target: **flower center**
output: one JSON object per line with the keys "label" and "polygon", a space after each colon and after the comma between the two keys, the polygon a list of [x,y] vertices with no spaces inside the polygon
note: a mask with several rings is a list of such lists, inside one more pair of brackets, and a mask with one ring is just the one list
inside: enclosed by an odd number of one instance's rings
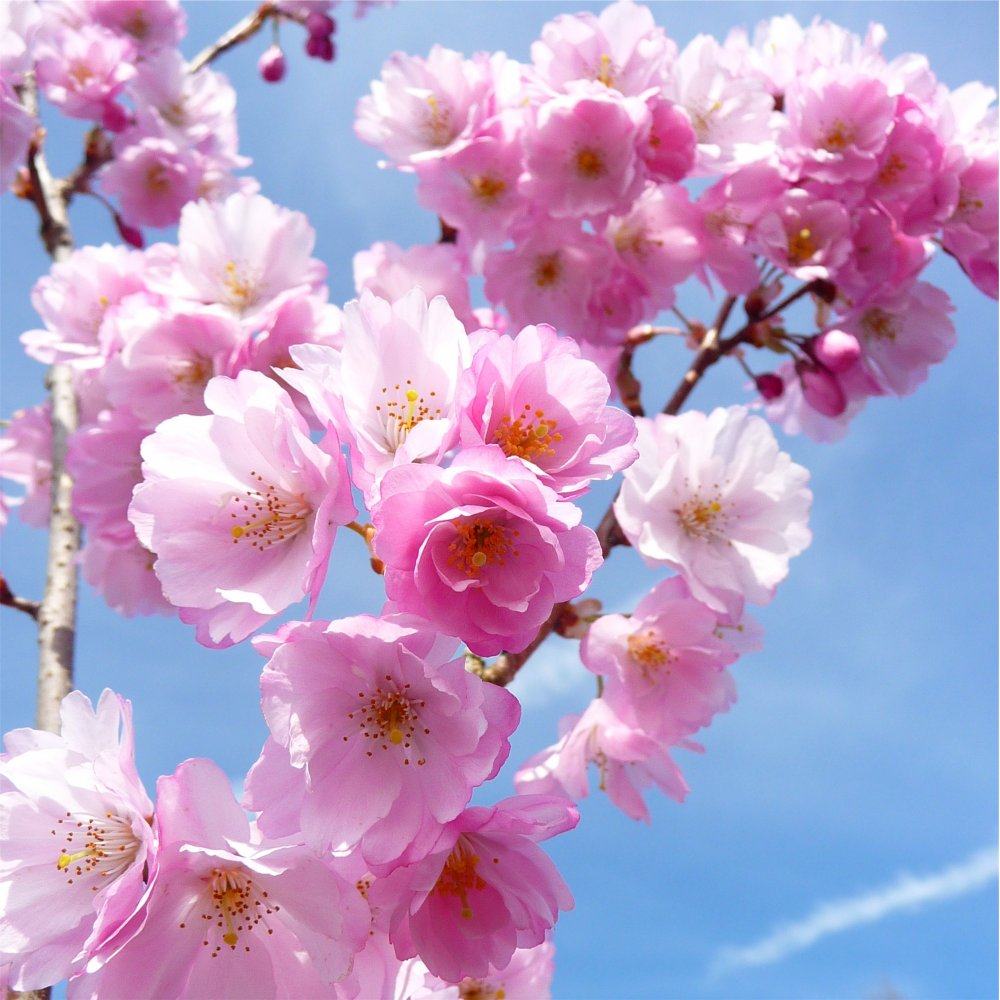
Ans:
{"label": "flower center", "polygon": [[[678,657],[660,639],[655,630],[650,629],[643,632],[630,635],[627,640],[627,647],[629,656],[644,678],[651,680],[655,678],[661,668],[676,661]],[[664,672],[669,674],[669,669]]]}
{"label": "flower center", "polygon": [[813,241],[811,230],[806,227],[802,227],[795,233],[789,235],[788,242],[788,259],[791,264],[800,264],[814,257],[817,250],[817,244]]}
{"label": "flower center", "polygon": [[231,503],[236,509],[230,511],[230,517],[239,522],[230,527],[234,544],[249,541],[251,547],[263,552],[274,543],[293,539],[305,529],[313,510],[302,496],[291,495],[279,489],[274,484],[266,483],[262,476],[251,470],[250,477],[257,480],[262,489],[247,490],[243,494],[232,498]]}
{"label": "flower center", "polygon": [[256,303],[260,296],[259,283],[246,266],[241,267],[234,262],[228,262],[225,267],[225,274],[223,278],[223,301],[236,312],[241,313],[245,311]]}
{"label": "flower center", "polygon": [[511,531],[484,517],[470,520],[456,519],[453,523],[456,530],[456,537],[449,545],[449,562],[470,577],[477,576],[482,566],[495,564],[504,566],[508,555],[516,557],[519,553],[513,540],[521,533],[516,529]]}
{"label": "flower center", "polygon": [[385,423],[385,434],[386,444],[389,451],[394,452],[403,445],[410,431],[423,420],[440,418],[442,412],[440,407],[433,407],[437,393],[433,390],[429,391],[427,399],[413,388],[412,379],[406,379],[404,383],[397,383],[393,387],[383,386],[380,391],[384,398],[375,407],[376,412]]}
{"label": "flower center", "polygon": [[562,266],[560,262],[558,252],[550,254],[541,255],[535,259],[533,271],[533,280],[537,287],[543,288],[555,285],[560,279],[562,272]]}
{"label": "flower center", "polygon": [[[420,726],[419,711],[427,706],[423,699],[411,699],[407,693],[411,686],[408,682],[402,686],[402,690],[392,689],[392,675],[386,674],[383,680],[388,683],[384,690],[380,683],[373,692],[359,691],[360,708],[348,713],[348,720],[357,721],[360,733],[370,746],[365,752],[367,757],[372,757],[376,748],[387,751],[393,746],[400,746],[405,753],[403,764],[407,766],[411,763],[410,751],[414,749],[414,737],[418,730],[424,735],[430,735],[431,729]],[[414,759],[418,767],[426,763],[425,757]],[[343,740],[348,741],[350,736],[344,735]]]}
{"label": "flower center", "polygon": [[[267,891],[258,888],[246,870],[242,868],[213,868],[209,879],[205,879],[211,904],[199,916],[206,923],[202,928],[205,933],[202,944],[213,949],[210,957],[216,958],[224,945],[235,951],[241,934],[252,933],[262,922],[268,935],[273,934],[273,929],[267,926],[266,917],[281,910],[280,904],[269,902]],[[244,951],[249,952],[251,947],[244,943]],[[185,929],[187,923],[181,922],[178,927]]]}
{"label": "flower center", "polygon": [[468,178],[468,183],[474,197],[481,202],[495,203],[506,189],[506,185],[503,180],[484,174],[475,174]]}
{"label": "flower center", "polygon": [[583,179],[593,180],[603,176],[606,170],[603,158],[598,151],[590,147],[586,147],[579,150],[576,154],[575,160],[577,172]]}
{"label": "flower center", "polygon": [[898,333],[896,321],[894,317],[880,308],[872,308],[865,313],[861,322],[862,327],[866,335],[870,338],[894,342]]}
{"label": "flower center", "polygon": [[[460,836],[454,848],[448,857],[433,890],[440,896],[453,896],[458,898],[461,904],[461,916],[465,919],[471,919],[473,914],[469,899],[470,892],[480,891],[486,887],[486,883],[476,871],[480,858],[471,849],[464,838]],[[499,859],[494,858],[493,862],[498,863]]]}
{"label": "flower center", "polygon": [[705,501],[697,493],[680,507],[673,510],[681,527],[689,537],[712,541],[724,539],[724,528],[729,519],[723,508],[720,495],[716,494],[712,499]]}
{"label": "flower center", "polygon": [[493,432],[493,438],[508,456],[531,460],[545,456],[551,456],[556,453],[552,445],[562,441],[562,435],[556,432],[557,420],[544,420],[545,414],[543,409],[533,409],[531,404],[525,403],[520,416],[513,418],[509,415],[504,416]]}
{"label": "flower center", "polygon": [[602,53],[600,57],[598,65],[593,69],[591,78],[609,88],[614,87],[616,78],[616,68],[609,53]]}
{"label": "flower center", "polygon": [[505,1000],[507,995],[502,985],[496,985],[486,980],[467,978],[458,984],[458,1000]]}
{"label": "flower center", "polygon": [[878,177],[879,182],[886,187],[890,187],[894,185],[900,180],[901,176],[907,169],[907,164],[899,154],[894,153],[889,156],[879,172]]}
{"label": "flower center", "polygon": [[840,151],[855,143],[855,129],[838,118],[827,130],[821,141],[821,146],[829,151]]}
{"label": "flower center", "polygon": [[447,146],[454,137],[454,131],[451,120],[451,109],[447,106],[441,106],[436,95],[432,94],[425,99],[430,111],[423,124],[423,138],[431,148],[441,148]]}
{"label": "flower center", "polygon": [[130,821],[110,812],[101,817],[77,815],[67,812],[51,831],[54,837],[65,836],[65,842],[56,861],[56,869],[67,875],[67,884],[72,885],[75,879],[93,875],[97,880],[89,887],[95,892],[108,885],[124,873],[134,861],[142,844],[133,831]]}

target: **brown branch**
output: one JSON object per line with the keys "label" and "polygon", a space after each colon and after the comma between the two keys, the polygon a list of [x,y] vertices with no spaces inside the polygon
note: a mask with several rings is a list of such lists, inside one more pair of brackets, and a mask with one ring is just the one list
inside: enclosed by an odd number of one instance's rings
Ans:
{"label": "brown branch", "polygon": [[20,597],[12,592],[4,575],[0,572],[0,606],[10,607],[28,614],[33,619],[37,620],[40,606],[39,602]]}
{"label": "brown branch", "polygon": [[215,42],[207,47],[188,64],[187,71],[193,74],[211,63],[224,53],[252,37],[261,30],[270,18],[282,15],[272,2],[265,2],[256,10],[238,22]]}

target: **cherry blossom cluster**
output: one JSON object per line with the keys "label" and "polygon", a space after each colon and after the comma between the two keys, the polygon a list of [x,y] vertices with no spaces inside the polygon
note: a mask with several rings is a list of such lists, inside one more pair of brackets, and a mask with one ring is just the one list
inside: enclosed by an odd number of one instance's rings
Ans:
{"label": "cherry blossom cluster", "polygon": [[[291,813],[279,802],[267,829],[247,818],[223,772],[209,760],[191,759],[158,781],[155,807],[134,770],[131,704],[105,689],[95,709],[84,695],[73,691],[63,702],[61,736],[24,728],[7,733],[0,761],[0,809],[5,837],[0,886],[5,919],[0,925],[0,960],[5,988],[32,989],[69,977],[69,998],[103,997],[371,997],[406,998],[469,995],[545,996],[552,969],[552,947],[546,937],[558,911],[573,905],[568,890],[537,843],[576,825],[577,812],[563,797],[519,796],[490,808],[441,805],[443,821],[393,864],[385,863],[405,841],[385,816],[366,833],[371,847],[362,854],[322,851],[301,836],[276,833]],[[438,726],[438,740],[467,747],[464,766],[470,775],[498,768],[508,746],[502,734],[516,723],[516,702],[506,691],[473,678],[456,662],[419,686],[427,701],[436,703],[420,724]],[[405,627],[381,634],[374,620],[343,625],[340,635],[378,639],[397,650],[399,672],[417,675],[436,638]],[[425,782],[455,789],[445,754],[434,761]],[[355,813],[331,836],[355,839],[365,817]],[[474,682],[485,701],[477,707],[463,703]],[[483,720],[508,719],[484,739]],[[374,769],[385,771],[386,756],[369,754]],[[384,859],[369,865],[367,854]]]}
{"label": "cherry blossom cluster", "polygon": [[[515,326],[544,321],[577,338],[610,367],[629,330],[675,304],[676,286],[692,276],[733,296],[746,295],[749,318],[763,317],[787,281],[813,282],[820,307],[815,331],[800,335],[786,329],[784,317],[765,317],[754,334],[753,346],[780,346],[792,360],[756,380],[770,416],[790,431],[802,430],[821,439],[836,437],[871,395],[911,393],[955,341],[947,295],[919,278],[937,245],[954,257],[980,290],[997,297],[997,162],[995,93],[978,82],[950,91],[937,81],[923,57],[908,55],[889,60],[880,53],[885,31],[874,25],[863,39],[825,21],[802,27],[790,15],[760,24],[752,38],[735,29],[723,43],[701,35],[680,51],[645,7],[623,0],[599,13],[561,16],[545,25],[525,64],[498,53],[471,57],[435,45],[426,58],[394,54],[357,108],[356,134],[385,153],[388,164],[417,175],[417,198],[451,230],[465,274],[484,275],[486,297],[506,310]],[[696,197],[683,184],[699,179]]]}
{"label": "cherry blossom cluster", "polygon": [[207,67],[191,73],[177,46],[186,32],[186,18],[177,0],[70,0],[41,4],[19,0],[4,6],[9,23],[4,26],[5,48],[0,69],[4,91],[4,149],[0,181],[6,188],[14,178],[38,123],[20,101],[17,89],[32,70],[42,96],[63,115],[94,124],[87,141],[87,172],[80,182],[84,191],[96,184],[99,195],[116,199],[115,219],[125,240],[142,246],[141,226],[160,228],[176,224],[183,205],[199,198],[216,198],[237,190],[254,190],[256,182],[233,174],[250,162],[239,154],[235,116],[236,94],[224,76]]}
{"label": "cherry blossom cluster", "polygon": [[[692,276],[726,296],[716,330],[684,324],[703,362],[767,348],[790,360],[752,378],[770,420],[829,440],[873,395],[911,393],[954,342],[948,297],[920,276],[938,245],[988,294],[997,295],[997,160],[992,92],[976,83],[949,93],[916,55],[886,60],[878,27],[862,39],[828,23],[779,18],[720,42],[700,36],[681,52],[643,7],[628,1],[546,24],[528,62],[435,47],[426,59],[395,54],[358,106],[357,133],[418,180],[418,199],[443,221],[441,243],[407,250],[385,241],[354,257],[355,300],[332,306],[307,217],[274,204],[239,177],[233,93],[222,77],[179,56],[185,18],[175,0],[61,0],[6,5],[1,63],[4,184],[16,180],[37,123],[22,101],[29,74],[62,114],[94,123],[81,182],[114,197],[126,246],[82,247],[54,265],[31,294],[42,325],[20,337],[31,358],[72,369],[81,421],[67,449],[84,576],[123,615],[175,612],[212,649],[249,641],[262,659],[260,700],[269,735],[236,800],[228,778],[211,760],[186,760],[148,796],[135,772],[130,704],[106,690],[95,707],[75,691],[63,701],[61,736],[25,729],[7,734],[1,760],[0,971],[18,991],[70,978],[69,997],[544,997],[552,968],[552,928],[573,897],[540,842],[576,827],[593,768],[610,801],[633,819],[648,820],[647,788],[682,801],[688,788],[674,757],[736,699],[730,666],[762,643],[747,607],[767,605],[810,540],[808,473],[779,447],[769,422],[743,405],[679,413],[683,398],[647,418],[636,401],[614,406],[621,353],[640,345],[635,328],[674,306],[677,287]],[[563,718],[558,740],[520,764],[514,796],[486,806],[472,800],[506,765],[522,707],[491,669],[522,664],[551,630],[576,641],[598,693],[581,712]],[[14,414],[0,448],[0,475],[23,491],[0,502],[40,526],[50,508],[51,416],[45,404]],[[385,583],[380,613],[315,618],[325,580],[356,571],[330,559],[339,528],[358,534],[357,554]],[[627,546],[664,577],[621,614],[583,597],[613,547]],[[304,25],[310,57],[333,59],[330,0],[281,0],[257,14]],[[582,523],[581,497],[621,473],[621,489],[597,531]],[[810,294],[815,312],[805,333],[795,333],[784,306]],[[176,224],[177,241],[144,247],[135,227]],[[284,77],[284,55],[276,45],[260,58],[265,80]],[[741,296],[747,323],[727,340],[721,328]],[[474,308],[468,280],[481,275],[488,307]]]}

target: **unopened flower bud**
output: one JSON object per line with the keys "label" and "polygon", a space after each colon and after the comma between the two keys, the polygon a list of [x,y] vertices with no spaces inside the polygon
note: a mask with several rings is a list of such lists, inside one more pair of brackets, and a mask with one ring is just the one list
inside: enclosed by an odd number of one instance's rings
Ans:
{"label": "unopened flower bud", "polygon": [[324,61],[332,61],[334,57],[335,51],[334,46],[330,38],[326,36],[310,35],[306,42],[305,48],[306,54],[313,58],[318,58]]}
{"label": "unopened flower bud", "polygon": [[810,365],[798,364],[796,370],[802,387],[803,397],[807,405],[822,415],[833,418],[840,416],[846,409],[847,402],[845,394],[837,378],[827,371]]}
{"label": "unopened flower bud", "polygon": [[810,290],[815,296],[824,302],[831,303],[835,300],[837,292],[836,286],[833,282],[826,279],[816,279],[811,282]]}
{"label": "unopened flower bud", "polygon": [[336,31],[336,23],[332,18],[317,12],[312,12],[307,17],[304,25],[311,36],[328,37]]}
{"label": "unopened flower bud", "polygon": [[101,119],[101,126],[110,132],[119,133],[125,130],[129,123],[129,116],[125,109],[120,105],[114,101],[107,101],[103,107]]}
{"label": "unopened flower bud", "polygon": [[815,340],[812,348],[814,357],[832,372],[838,374],[845,372],[856,363],[861,353],[861,347],[856,337],[846,331],[839,329],[831,329],[819,335]]}
{"label": "unopened flower bud", "polygon": [[774,373],[766,373],[755,377],[755,385],[762,398],[766,401],[771,401],[779,398],[783,395],[784,389],[784,383],[780,376]]}
{"label": "unopened flower bud", "polygon": [[143,249],[145,244],[143,235],[140,229],[125,223],[121,217],[116,212],[114,219],[116,227],[123,240],[129,245],[137,249]]}
{"label": "unopened flower bud", "polygon": [[282,50],[278,45],[272,44],[261,55],[258,62],[258,71],[265,82],[275,83],[280,81],[285,77],[286,67],[286,61]]}

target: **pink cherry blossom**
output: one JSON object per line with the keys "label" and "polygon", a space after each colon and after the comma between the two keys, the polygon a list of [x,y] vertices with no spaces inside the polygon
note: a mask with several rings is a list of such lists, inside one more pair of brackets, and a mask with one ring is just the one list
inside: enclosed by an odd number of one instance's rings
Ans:
{"label": "pink cherry blossom", "polygon": [[714,715],[727,710],[736,699],[735,686],[725,667],[735,661],[738,656],[722,637],[717,613],[693,598],[680,576],[662,581],[639,601],[631,617],[614,614],[600,616],[592,625],[581,645],[581,658],[586,668],[607,678],[603,696],[622,719],[636,718],[640,727],[654,737],[672,744],[710,724]]}
{"label": "pink cherry blossom", "polygon": [[559,338],[550,326],[527,326],[513,338],[486,331],[478,336],[478,347],[470,368],[463,374],[460,391],[462,445],[498,444],[507,456],[521,460],[549,486],[568,499],[583,494],[593,479],[607,479],[634,460],[634,422],[624,411],[606,405],[611,389],[605,377],[594,364],[581,358],[579,349],[573,339]]}
{"label": "pink cherry blossom", "polygon": [[242,640],[267,620],[307,594],[314,604],[324,578],[337,525],[348,523],[355,513],[340,444],[331,431],[318,446],[310,440],[306,423],[279,385],[260,373],[247,371],[232,379],[215,377],[204,393],[210,416],[177,416],[161,424],[142,444],[144,482],[137,486],[128,514],[142,543],[157,555],[155,569],[168,599],[180,609],[181,619],[197,625],[197,640],[208,646],[226,646]]}
{"label": "pink cherry blossom", "polygon": [[20,519],[31,527],[42,527],[48,524],[51,511],[52,433],[51,404],[47,402],[24,410],[15,411],[8,420],[4,436],[0,441],[0,478],[16,484],[25,491],[19,496],[6,496],[6,502],[11,506],[18,506]]}
{"label": "pink cherry blossom", "polygon": [[691,411],[675,417],[659,415],[654,419],[639,419],[638,461],[627,470],[614,510],[625,534],[648,564],[669,566],[683,576],[694,597],[716,610],[738,615],[743,601],[766,604],[787,574],[789,559],[806,548],[812,539],[806,523],[812,494],[806,487],[808,472],[783,453],[766,422],[738,406],[705,413]]}
{"label": "pink cherry blossom", "polygon": [[455,395],[459,374],[467,366],[471,351],[465,328],[441,295],[427,302],[422,289],[416,288],[392,304],[367,291],[344,307],[344,347],[338,352],[322,346],[292,347],[291,356],[301,371],[283,370],[281,376],[306,396],[320,421],[334,426],[351,451],[353,482],[373,499],[380,479],[391,467],[416,461],[439,462],[457,439]]}
{"label": "pink cherry blossom", "polygon": [[577,80],[593,80],[624,95],[638,96],[650,89],[662,87],[669,81],[669,72],[676,53],[676,45],[655,22],[650,8],[631,2],[616,2],[606,7],[597,15],[586,12],[573,15],[561,15],[544,25],[539,39],[532,44],[531,52],[534,74],[545,87],[556,92],[564,91]]}
{"label": "pink cherry blossom", "polygon": [[383,66],[380,80],[373,81],[370,94],[361,98],[357,106],[355,131],[360,139],[383,150],[398,167],[411,168],[413,164],[455,148],[458,143],[472,137],[476,129],[492,112],[492,69],[486,59],[466,60],[457,52],[435,44],[426,59],[395,52]]}
{"label": "pink cherry blossom", "polygon": [[505,968],[518,948],[532,948],[544,942],[560,911],[572,909],[573,899],[551,860],[536,843],[575,827],[580,817],[574,806],[563,798],[529,794],[506,799],[492,807],[470,807],[442,830],[437,842],[425,859],[397,869],[372,884],[368,899],[387,914],[390,936],[399,959],[419,956],[433,974],[451,982],[488,977],[492,968]]}
{"label": "pink cherry blossom", "polygon": [[608,271],[610,252],[605,242],[591,233],[582,231],[574,220],[546,221],[544,225],[524,223],[524,228],[513,233],[515,244],[512,249],[498,250],[487,255],[484,267],[486,297],[493,303],[504,305],[513,325],[518,328],[535,323],[547,323],[575,338],[601,337],[603,325],[591,315],[587,307],[592,293]]}
{"label": "pink cherry blossom", "polygon": [[112,610],[128,618],[150,615],[173,615],[177,609],[163,596],[162,587],[153,570],[154,556],[134,538],[92,535],[88,537],[80,554],[81,571],[85,580],[103,599]]}
{"label": "pink cherry blossom", "polygon": [[187,204],[181,214],[176,253],[153,247],[146,253],[151,266],[146,278],[150,288],[166,296],[207,305],[219,305],[249,327],[257,327],[267,320],[289,294],[319,289],[326,275],[325,265],[310,256],[316,237],[304,214],[279,207],[262,196],[237,193],[216,204],[205,201]]}
{"label": "pink cherry blossom", "polygon": [[637,151],[638,140],[649,128],[649,110],[639,98],[624,98],[596,82],[550,100],[538,107],[524,135],[525,176],[522,181],[522,192],[541,205],[553,217],[599,216],[610,212],[623,213],[642,189],[646,178]]}
{"label": "pink cherry blossom", "polygon": [[[529,758],[515,774],[515,786],[520,794],[556,794],[579,800],[589,796],[588,766],[593,762],[599,771],[599,790],[606,792],[612,803],[633,819],[650,822],[650,815],[642,793],[644,789],[654,785],[674,800],[682,803],[689,788],[665,745],[633,723],[622,721],[603,697],[593,700],[583,714],[564,717],[560,722],[561,740]],[[687,749],[701,749],[698,745],[685,741]]]}
{"label": "pink cherry blossom", "polygon": [[6,753],[0,757],[0,825],[4,832],[4,848],[0,868],[0,901],[5,917],[0,926],[0,953],[11,962],[11,984],[18,991],[44,987],[82,970],[89,960],[99,964],[108,952],[128,938],[120,929],[140,907],[146,888],[145,866],[155,867],[156,843],[150,824],[153,808],[135,771],[130,703],[105,689],[95,709],[81,692],[70,692],[61,704],[62,736],[33,730],[14,730],[5,737]]}
{"label": "pink cherry blossom", "polygon": [[22,333],[21,341],[30,356],[43,363],[72,362],[85,367],[99,367],[114,348],[103,326],[107,314],[131,294],[146,291],[143,253],[105,244],[98,247],[88,246],[77,249],[65,260],[53,264],[49,274],[39,279],[32,291],[32,303],[44,322],[46,328]]}
{"label": "pink cherry blossom", "polygon": [[146,56],[163,47],[176,45],[186,34],[186,16],[178,0],[87,0],[88,9],[97,23],[120,34],[129,36],[142,54]]}
{"label": "pink cherry blossom", "polygon": [[416,286],[421,287],[428,302],[439,295],[443,296],[465,328],[470,331],[479,327],[470,305],[467,273],[468,266],[463,253],[453,244],[418,245],[405,250],[390,242],[377,242],[368,250],[355,254],[353,265],[355,287],[359,296],[366,290],[379,297],[393,303],[405,296]]}
{"label": "pink cherry blossom", "polygon": [[372,508],[375,552],[385,565],[386,596],[401,610],[421,615],[449,634],[458,635],[478,656],[494,655],[504,649],[516,652],[527,646],[556,603],[582,594],[601,561],[600,546],[592,530],[580,524],[581,512],[542,483],[520,460],[507,458],[497,445],[462,450],[447,470],[425,465],[396,466],[383,476],[380,502]]}
{"label": "pink cherry blossom", "polygon": [[175,998],[188,997],[279,998],[283,1000],[328,995],[334,982],[345,976],[368,931],[368,909],[354,888],[309,850],[295,843],[260,841],[253,833],[243,810],[235,803],[228,777],[209,760],[191,759],[158,782],[156,819],[161,845],[158,870],[152,884],[145,919],[137,935],[95,974],[71,982],[70,998]]}
{"label": "pink cherry blossom", "polygon": [[423,856],[445,823],[454,819],[467,804],[473,788],[494,776],[510,752],[508,740],[521,715],[515,697],[466,671],[463,658],[451,659],[454,649],[435,649],[437,634],[425,628],[409,627],[384,619],[359,616],[331,622],[295,623],[285,628],[263,671],[261,686],[264,716],[277,743],[288,748],[292,766],[305,769],[307,790],[302,806],[302,828],[306,838],[323,848],[358,848],[374,871]]}
{"label": "pink cherry blossom", "polygon": [[75,27],[64,25],[45,43],[41,44],[36,63],[36,73],[39,84],[47,99],[69,117],[102,121],[110,105],[125,85],[135,74],[135,46],[131,39],[116,34],[96,24],[85,23]]}
{"label": "pink cherry blossom", "polygon": [[7,79],[0,78],[0,141],[0,192],[5,192],[16,177],[18,170],[25,164],[30,141],[38,125],[38,120],[22,104],[16,92]]}

